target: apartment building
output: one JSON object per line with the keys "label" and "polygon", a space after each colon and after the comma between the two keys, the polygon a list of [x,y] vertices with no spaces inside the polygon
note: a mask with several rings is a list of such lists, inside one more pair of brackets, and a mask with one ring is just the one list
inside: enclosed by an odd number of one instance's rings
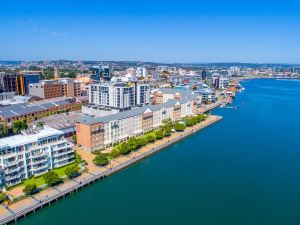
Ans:
{"label": "apartment building", "polygon": [[28,130],[20,134],[0,139],[0,171],[2,171],[2,183],[0,180],[0,184],[10,186],[20,183],[22,180],[27,179],[32,176],[39,176],[51,170],[74,162],[75,156],[72,143],[64,138],[63,132],[49,127],[32,130]]}
{"label": "apartment building", "polygon": [[89,87],[89,104],[108,107],[124,110],[136,106],[140,106],[145,105],[150,103],[150,89],[149,85],[145,84],[139,84],[135,83],[131,84],[120,82],[122,83],[103,83],[91,84]]}
{"label": "apartment building", "polygon": [[41,81],[38,83],[30,84],[29,87],[29,95],[34,96],[41,97],[39,98],[46,99],[60,97],[64,96],[67,97],[77,97],[81,96],[81,86],[80,82],[75,80],[76,79],[68,78],[62,78],[64,79],[54,80],[45,80]]}
{"label": "apartment building", "polygon": [[174,121],[180,120],[186,116],[199,113],[201,102],[201,97],[197,95],[193,95],[182,99],[171,99],[164,103],[155,105],[147,105],[136,109],[120,112],[120,113],[102,117],[94,117],[90,115],[87,115],[79,119],[76,124],[77,143],[79,144],[84,151],[92,151],[106,147],[118,142],[126,140],[131,137],[140,135],[146,132],[160,127],[165,119],[171,119]]}

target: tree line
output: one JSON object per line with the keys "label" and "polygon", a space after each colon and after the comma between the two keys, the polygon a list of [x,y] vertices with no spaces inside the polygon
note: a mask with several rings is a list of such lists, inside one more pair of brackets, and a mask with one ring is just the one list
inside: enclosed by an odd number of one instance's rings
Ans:
{"label": "tree line", "polygon": [[157,130],[143,135],[139,137],[132,137],[127,141],[121,143],[115,146],[110,153],[101,153],[101,150],[96,151],[93,153],[97,155],[93,161],[96,165],[103,166],[108,165],[110,160],[119,156],[123,155],[127,155],[134,151],[135,151],[143,147],[149,143],[152,143],[165,137],[170,137],[173,131],[180,132],[184,131],[188,127],[193,126],[202,121],[207,117],[203,114],[195,116],[189,116],[185,118],[179,122],[175,122],[170,119],[163,120],[163,125]]}

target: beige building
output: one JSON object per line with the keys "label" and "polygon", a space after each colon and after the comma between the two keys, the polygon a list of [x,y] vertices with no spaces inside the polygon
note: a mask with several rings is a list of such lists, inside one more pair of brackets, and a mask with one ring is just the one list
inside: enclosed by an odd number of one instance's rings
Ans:
{"label": "beige building", "polygon": [[161,88],[159,89],[154,91],[153,94],[153,101],[152,99],[153,104],[159,104],[164,103],[171,99],[180,99],[188,97],[192,97],[197,94],[190,91],[174,89],[170,88]]}
{"label": "beige building", "polygon": [[142,135],[144,133],[159,128],[165,119],[170,119],[174,121],[180,120],[186,116],[197,114],[199,111],[201,103],[201,97],[198,95],[193,95],[193,97],[189,96],[181,99],[170,99],[165,103],[154,105],[148,105],[140,108],[122,112],[117,114],[101,117],[94,117],[90,115],[87,115],[79,119],[76,124],[77,143],[79,144],[84,151],[92,151],[107,147],[119,142],[129,139],[130,137]]}
{"label": "beige building", "polygon": [[45,80],[41,81],[38,83],[30,84],[29,87],[29,95],[40,97],[40,98],[45,99],[60,97],[77,97],[81,96],[81,91],[80,82],[70,78],[62,78],[64,79],[54,80]]}

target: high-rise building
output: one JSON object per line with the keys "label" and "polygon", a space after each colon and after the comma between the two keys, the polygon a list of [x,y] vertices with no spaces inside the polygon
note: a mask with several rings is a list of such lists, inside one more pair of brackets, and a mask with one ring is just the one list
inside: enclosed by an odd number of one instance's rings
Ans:
{"label": "high-rise building", "polygon": [[136,70],[136,75],[134,76],[139,77],[146,77],[147,75],[147,69],[143,67],[138,67]]}
{"label": "high-rise building", "polygon": [[3,92],[16,92],[17,95],[25,95],[29,93],[29,84],[36,83],[38,83],[43,72],[39,71],[21,71],[17,74],[1,74],[0,78],[0,82],[1,88]]}
{"label": "high-rise building", "polygon": [[205,70],[201,71],[201,74],[202,80],[206,80],[207,76],[207,72],[208,71]]}
{"label": "high-rise building", "polygon": [[106,80],[110,80],[111,76],[111,74],[110,67],[108,66],[92,66],[94,67],[90,68],[93,72],[93,76],[92,74],[91,78],[96,81],[100,81],[102,79]]}
{"label": "high-rise building", "polygon": [[16,93],[19,95],[24,95],[29,94],[29,85],[34,83],[38,83],[40,81],[42,73],[41,71],[20,71],[17,77],[16,88]]}
{"label": "high-rise building", "polygon": [[124,83],[100,83],[98,84],[91,84],[89,87],[89,103],[94,105],[103,106],[120,109],[128,109],[135,106],[149,104],[150,102],[150,89],[147,84],[143,84],[131,83],[132,84]]}

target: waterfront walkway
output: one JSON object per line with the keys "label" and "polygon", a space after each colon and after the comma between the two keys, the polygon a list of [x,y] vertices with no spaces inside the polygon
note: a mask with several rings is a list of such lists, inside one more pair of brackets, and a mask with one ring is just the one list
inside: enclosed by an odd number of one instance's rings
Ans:
{"label": "waterfront walkway", "polygon": [[79,151],[78,152],[88,163],[88,172],[83,174],[75,179],[69,180],[60,185],[46,189],[39,193],[30,197],[28,197],[9,206],[0,205],[0,224],[7,224],[13,222],[22,217],[24,217],[28,214],[36,211],[67,195],[77,191],[81,188],[112,174],[137,162],[149,156],[174,143],[206,127],[222,119],[223,118],[219,116],[209,115],[206,120],[192,127],[188,127],[185,131],[173,133],[171,136],[155,142],[144,147],[126,156],[122,156],[112,160],[106,167],[99,167],[94,165],[92,160],[96,155]]}

